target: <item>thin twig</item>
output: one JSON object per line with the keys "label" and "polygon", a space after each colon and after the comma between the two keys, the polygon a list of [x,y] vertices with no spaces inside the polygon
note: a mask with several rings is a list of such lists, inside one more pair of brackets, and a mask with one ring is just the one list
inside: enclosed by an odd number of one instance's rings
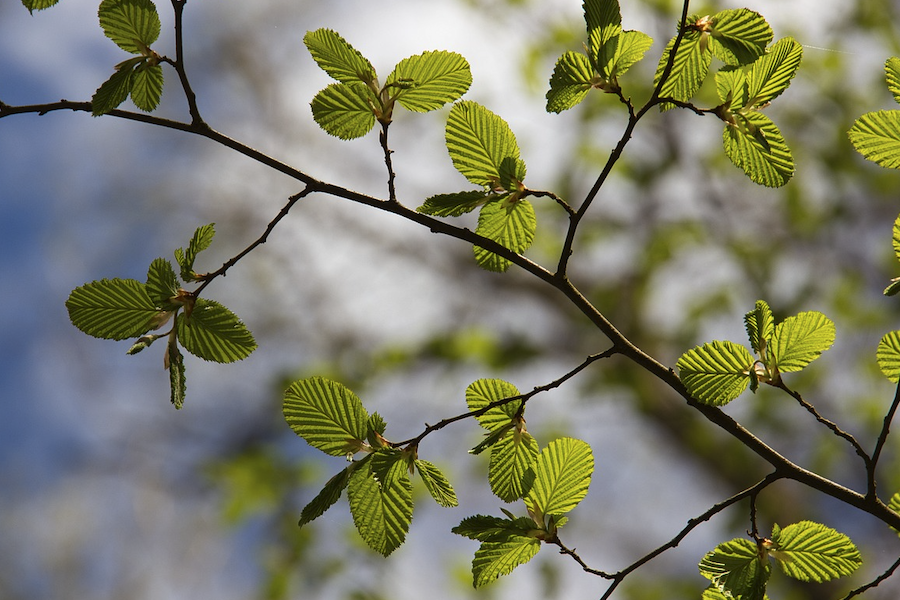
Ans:
{"label": "thin twig", "polygon": [[188,0],[171,0],[174,12],[175,47],[176,53],[176,57],[175,61],[168,61],[175,69],[178,75],[188,104],[189,112],[192,118],[192,125],[197,128],[202,128],[205,124],[202,118],[196,102],[196,96],[192,89],[186,72],[183,47],[183,10]]}
{"label": "thin twig", "polygon": [[381,122],[382,127],[379,136],[380,143],[383,150],[385,162],[388,174],[388,183],[389,201],[395,203],[397,202],[395,183],[396,176],[392,164],[392,155],[393,151],[389,149],[388,140],[388,134],[389,122]]}
{"label": "thin twig", "polygon": [[548,197],[552,199],[564,209],[570,216],[570,217],[575,215],[575,211],[565,200],[554,193],[549,191],[529,190],[527,190],[527,196],[540,197]]}
{"label": "thin twig", "polygon": [[900,384],[899,382],[892,403],[884,419],[882,429],[877,439],[875,447],[870,461],[867,466],[867,496],[872,498],[876,497],[876,487],[875,470],[881,454],[887,440],[891,424],[900,404]]}
{"label": "thin twig", "polygon": [[776,383],[771,384],[775,387],[782,390],[790,395],[820,423],[824,425],[836,435],[845,440],[853,447],[855,451],[862,459],[868,472],[872,460],[854,436],[844,431],[836,424],[830,420],[822,416],[814,406],[804,400],[800,393],[792,390],[779,378]]}
{"label": "thin twig", "polygon": [[228,270],[244,257],[256,248],[267,241],[268,237],[277,224],[288,214],[291,209],[298,201],[306,196],[313,190],[308,187],[302,191],[289,197],[289,201],[269,223],[262,235],[237,255],[227,261],[216,271],[203,275],[201,284],[192,294],[197,297],[216,277],[224,276]]}
{"label": "thin twig", "polygon": [[535,387],[529,392],[497,400],[490,403],[478,410],[459,414],[455,416],[444,419],[433,425],[426,424],[424,431],[414,438],[398,442],[391,442],[392,447],[417,446],[426,436],[451,424],[465,419],[481,416],[494,408],[518,401],[522,403],[520,411],[529,400],[538,394],[558,387],[582,371],[597,360],[608,358],[617,353],[616,347],[612,347],[606,351],[588,356],[583,362],[560,377],[544,385]]}

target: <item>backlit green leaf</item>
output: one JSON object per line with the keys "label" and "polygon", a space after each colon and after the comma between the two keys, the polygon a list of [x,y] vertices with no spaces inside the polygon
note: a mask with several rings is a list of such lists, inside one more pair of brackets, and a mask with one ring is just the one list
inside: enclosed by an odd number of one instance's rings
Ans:
{"label": "backlit green leaf", "polygon": [[717,406],[726,404],[739,396],[749,384],[749,374],[753,368],[754,356],[744,347],[729,341],[714,341],[692,349],[682,355],[677,362],[682,382],[694,398],[703,403]]}
{"label": "backlit green leaf", "polygon": [[771,341],[770,354],[780,372],[798,371],[817,358],[834,343],[835,335],[835,327],[833,322],[820,312],[810,311],[787,318],[776,326]]}
{"label": "backlit green leaf", "polygon": [[774,320],[772,312],[768,305],[765,301],[758,300],[754,309],[745,315],[744,320],[747,333],[753,350],[764,357],[767,349],[768,341],[772,336],[774,332]]}
{"label": "backlit green leaf", "polygon": [[900,215],[895,220],[892,229],[892,247],[895,253],[895,255],[900,261]]}
{"label": "backlit green leaf", "polygon": [[347,486],[354,467],[357,463],[352,463],[354,464],[342,470],[330,479],[316,497],[305,506],[302,510],[299,525],[301,527],[319,517],[338,501],[343,491]]}
{"label": "backlit green leaf", "polygon": [[130,65],[124,64],[114,72],[112,76],[97,89],[91,99],[92,116],[98,116],[109,113],[123,103],[132,91],[134,66],[144,59],[137,56]]}
{"label": "backlit green leaf", "polygon": [[152,328],[154,319],[159,311],[155,303],[150,297],[144,283],[131,279],[100,279],[74,289],[65,303],[72,323],[84,333],[98,338],[120,340],[140,336]]}
{"label": "backlit green leaf", "polygon": [[191,281],[196,280],[196,274],[193,269],[196,258],[199,253],[209,247],[214,237],[215,233],[214,224],[209,224],[198,227],[195,231],[186,249],[179,248],[175,250],[175,258],[180,268],[182,280]]}
{"label": "backlit green leaf", "polygon": [[444,507],[454,507],[458,505],[457,498],[452,486],[446,477],[433,463],[420,459],[415,460],[416,469],[429,493],[438,504]]}
{"label": "backlit green leaf", "polygon": [[787,37],[780,40],[771,47],[765,54],[755,61],[749,71],[747,79],[748,91],[748,100],[747,105],[751,107],[763,107],[781,94],[787,89],[797,70],[802,59],[802,46],[792,38]]}
{"label": "backlit green leaf", "polygon": [[162,307],[173,311],[175,307],[171,305],[170,300],[172,297],[176,296],[179,285],[174,271],[170,262],[162,258],[156,258],[149,266],[147,279],[146,290],[151,299],[158,307]]}
{"label": "backlit green leaf", "polygon": [[425,201],[421,206],[417,208],[418,212],[435,216],[460,216],[473,210],[488,201],[491,198],[482,191],[475,190],[448,194],[440,194],[429,197]]}
{"label": "backlit green leaf", "polygon": [[473,586],[478,588],[494,581],[499,577],[510,573],[518,566],[526,563],[534,557],[540,549],[541,542],[537,538],[517,535],[503,541],[485,541],[475,553],[473,561]]}
{"label": "backlit green leaf", "polygon": [[887,60],[885,64],[885,71],[887,86],[889,90],[893,95],[896,102],[900,103],[900,58],[896,57],[892,57]]}
{"label": "backlit green leaf", "polygon": [[370,131],[374,126],[376,119],[372,106],[367,101],[371,92],[366,86],[360,83],[351,84],[335,83],[320,91],[312,100],[311,107],[314,119],[319,126],[329,134],[345,140],[361,137]]}
{"label": "backlit green leaf", "polygon": [[[388,77],[386,83],[390,93],[406,109],[418,112],[425,112],[438,109],[448,103],[456,101],[468,90],[473,80],[468,62],[459,54],[446,51],[431,51],[402,60]],[[391,88],[392,84],[403,86],[395,89]]]}
{"label": "backlit green leaf", "polygon": [[793,177],[794,167],[792,155],[778,127],[764,114],[757,112],[749,112],[743,115],[736,115],[736,123],[726,126],[723,135],[723,144],[726,154],[735,166],[742,169],[755,183],[769,187],[782,187]]}
{"label": "backlit green leaf", "polygon": [[623,74],[634,64],[638,62],[643,58],[645,53],[652,47],[653,40],[650,36],[638,31],[623,31],[618,38],[618,43],[616,53],[610,75],[610,77],[615,78]]}
{"label": "backlit green leaf", "polygon": [[587,494],[594,468],[594,461],[590,446],[586,442],[571,438],[559,438],[549,443],[541,452],[533,464],[534,482],[525,499],[526,504],[533,515],[558,515],[571,511]]}
{"label": "backlit green leaf", "polygon": [[[494,241],[518,254],[522,253],[532,245],[537,226],[536,217],[533,206],[525,199],[510,203],[504,200],[497,200],[485,205],[480,211],[476,233]],[[475,259],[482,268],[496,272],[505,272],[511,264],[509,260],[479,246],[474,246]]]}
{"label": "backlit green leaf", "polygon": [[[502,399],[514,397],[519,395],[519,391],[514,385],[499,379],[479,379],[468,386],[465,393],[466,402],[470,412],[475,412],[483,409],[491,403]],[[500,406],[493,407],[476,418],[480,425],[491,431],[498,429],[509,424],[520,408],[521,402],[509,402]]]}
{"label": "backlit green leaf", "polygon": [[28,9],[31,14],[36,10],[42,10],[53,6],[59,2],[59,0],[22,0],[23,5]]}
{"label": "backlit green leaf", "polygon": [[[454,167],[471,182],[493,190],[500,184],[500,167],[504,160],[511,158],[515,160],[519,158],[519,149],[514,135],[504,120],[484,107],[472,101],[461,101],[454,104],[449,115],[445,133],[446,144]],[[524,168],[519,180],[524,179]]]}
{"label": "backlit green leaf", "polygon": [[808,521],[803,521],[785,527],[778,532],[773,533],[774,550],[770,551],[770,555],[777,559],[784,573],[789,576],[804,581],[823,582],[852,574],[863,562],[856,547],[848,537],[824,525]]}
{"label": "backlit green leaf", "polygon": [[343,456],[356,453],[362,449],[366,438],[368,414],[359,398],[350,390],[338,382],[320,377],[312,377],[294,382],[286,391],[284,396],[283,411],[286,420],[291,429],[314,447],[332,456]]}
{"label": "backlit green leaf", "polygon": [[[711,62],[711,55],[708,51],[704,51],[700,42],[702,35],[700,31],[691,30],[685,33],[676,52],[672,70],[660,89],[659,96],[663,98],[671,98],[685,102],[689,101],[697,92],[708,73]],[[672,38],[668,43],[659,62],[654,81],[654,86],[659,85],[676,38]],[[661,110],[667,110],[673,106],[669,103],[660,104]]]}
{"label": "backlit green leaf", "polygon": [[495,444],[491,448],[491,454],[488,477],[492,492],[505,502],[511,502],[523,497],[527,494],[534,480],[534,474],[531,467],[539,453],[538,443],[524,427],[514,426]]}
{"label": "backlit green leaf", "polygon": [[878,345],[876,356],[878,365],[883,374],[892,382],[897,383],[900,379],[900,331],[892,331],[883,336]]}
{"label": "backlit green leaf", "polygon": [[700,573],[709,580],[721,591],[727,593],[729,597],[744,600],[764,600],[766,585],[771,572],[771,567],[768,561],[759,559],[756,544],[746,539],[738,538],[718,545],[715,549],[704,556],[699,565]]}
{"label": "backlit green leaf", "polygon": [[175,339],[170,337],[166,350],[165,361],[166,368],[168,369],[170,378],[170,400],[176,409],[182,409],[186,394],[186,370],[182,353],[180,351]]}
{"label": "backlit green leaf", "polygon": [[466,537],[470,539],[481,541],[506,541],[516,537],[524,536],[534,527],[534,523],[529,519],[521,519],[513,520],[500,517],[480,515],[476,515],[463,519],[460,524],[452,529],[452,533]]}
{"label": "backlit green leaf", "polygon": [[569,51],[564,54],[558,59],[550,79],[550,88],[546,94],[546,111],[558,113],[573,107],[583,100],[593,85],[593,70],[587,57],[581,53]]}
{"label": "backlit green leaf", "polygon": [[151,0],[103,0],[99,6],[98,13],[100,24],[106,36],[124,50],[133,54],[141,54],[158,39],[161,27],[156,7]]}
{"label": "backlit green leaf", "polygon": [[[895,492],[892,496],[889,501],[888,506],[890,509],[899,514],[900,514],[900,492]],[[897,534],[900,535],[900,531],[892,527]]]}
{"label": "backlit green leaf", "polygon": [[325,28],[308,32],[304,37],[304,42],[318,66],[333,78],[346,84],[362,82],[367,84],[375,81],[376,73],[370,62],[358,51],[354,48],[342,37],[334,31]]}
{"label": "backlit green leaf", "polygon": [[883,167],[895,169],[900,168],[900,110],[886,110],[866,113],[857,119],[849,131],[848,136],[855,149],[867,159]]}
{"label": "backlit green leaf", "polygon": [[158,106],[162,93],[164,81],[163,72],[161,66],[157,64],[152,64],[148,61],[145,61],[134,70],[132,77],[131,99],[136,107],[146,112],[151,112]]}
{"label": "backlit green leaf", "polygon": [[[383,474],[380,482],[374,475],[374,460],[367,461],[369,466],[360,466],[351,474],[348,487],[348,496],[351,513],[356,528],[369,547],[386,557],[403,543],[411,522],[413,510],[412,488],[405,461],[397,459],[392,462],[389,471]],[[381,455],[383,451],[371,456]]]}
{"label": "backlit green leaf", "polygon": [[618,0],[586,0],[583,5],[587,30],[590,57],[601,77],[607,79],[611,77],[618,49],[618,38],[622,31],[620,7]]}
{"label": "backlit green leaf", "polygon": [[176,328],[179,341],[186,350],[202,359],[222,363],[230,363],[247,357],[257,346],[252,334],[234,313],[220,303],[203,298],[198,298],[188,316],[186,311],[179,314],[176,319]]}
{"label": "backlit green leaf", "polygon": [[722,10],[714,15],[709,33],[709,47],[712,54],[727,64],[732,65],[745,65],[751,63],[764,53],[766,47],[771,41],[773,37],[772,29],[763,17],[759,14],[746,8]]}

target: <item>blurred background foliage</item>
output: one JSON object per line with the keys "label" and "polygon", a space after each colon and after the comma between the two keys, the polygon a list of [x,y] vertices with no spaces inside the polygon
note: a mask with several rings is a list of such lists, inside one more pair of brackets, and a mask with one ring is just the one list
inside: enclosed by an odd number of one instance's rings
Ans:
{"label": "blurred background foliage", "polygon": [[[298,206],[268,242],[207,291],[243,317],[262,346],[254,356],[233,368],[189,362],[187,409],[174,415],[155,355],[123,358],[124,350],[80,335],[56,313],[28,357],[45,365],[24,393],[40,407],[34,436],[47,455],[23,449],[2,464],[0,594],[3,598],[350,598],[597,598],[607,586],[549,550],[507,579],[477,592],[471,589],[470,559],[475,545],[448,533],[465,515],[499,512],[486,484],[486,460],[465,453],[479,441],[478,426],[468,420],[426,438],[419,452],[446,470],[460,497],[460,508],[448,511],[420,498],[407,545],[386,561],[361,544],[343,503],[300,531],[299,510],[343,464],[309,451],[282,421],[281,392],[295,378],[319,374],[341,380],[387,420],[389,440],[412,438],[428,423],[464,412],[463,389],[477,377],[502,377],[524,391],[551,381],[609,344],[553,290],[517,271],[500,277],[477,269],[467,246],[340,200],[314,196]],[[693,345],[719,338],[747,343],[741,316],[762,298],[780,319],[804,310],[821,310],[837,323],[837,343],[812,367],[787,383],[871,449],[894,391],[873,363],[877,341],[900,323],[900,309],[880,292],[900,271],[889,242],[897,204],[898,175],[865,162],[847,142],[846,131],[860,113],[892,106],[881,67],[898,49],[897,6],[889,0],[829,3],[759,0],[708,8],[748,7],[767,16],[778,38],[791,34],[805,46],[803,64],[789,91],[768,110],[792,148],[798,173],[781,191],[756,187],[721,153],[721,122],[680,110],[645,117],[579,234],[570,268],[573,282],[633,342],[668,365]],[[452,49],[469,58],[476,79],[468,95],[504,117],[518,136],[531,185],[554,191],[575,205],[586,195],[625,125],[624,108],[611,96],[596,94],[563,115],[546,115],[543,94],[557,56],[581,47],[585,30],[576,1],[482,0],[370,3],[271,0],[187,5],[187,64],[205,116],[214,127],[328,181],[384,197],[386,176],[375,134],[351,143],[328,138],[309,119],[308,102],[328,82],[301,46],[305,30],[333,27],[370,59],[383,76],[403,57],[429,49]],[[115,276],[142,278],[141,265],[184,244],[196,225],[215,221],[219,235],[197,269],[213,270],[259,235],[297,185],[201,140],[110,119],[57,114],[0,123],[3,154],[44,158],[15,199],[36,197],[47,222],[48,306],[58,313],[69,289],[89,280]],[[562,534],[592,567],[615,572],[672,538],[690,518],[757,481],[768,469],[758,458],[711,426],[663,386],[623,359],[599,360],[575,380],[529,403],[528,427],[542,445],[564,433],[590,442],[598,464],[591,492]],[[68,88],[36,83],[35,53],[21,52],[0,62],[0,99],[10,104],[88,98],[113,62],[95,24],[95,1],[65,0],[58,8],[31,17],[13,2],[0,6],[0,27],[11,46],[65,19],[96,30],[65,59],[59,46],[39,56],[79,71]],[[785,481],[760,496],[760,528],[812,518],[850,535],[864,553],[862,574],[829,586],[792,585],[775,576],[768,596],[784,600],[834,597],[875,577],[898,556],[896,535],[871,519]],[[793,461],[859,490],[865,484],[859,458],[786,396],[764,388],[725,410]],[[698,598],[705,584],[695,565],[716,543],[743,535],[749,524],[746,502],[695,531],[683,543],[631,576],[615,597],[631,600]],[[443,114],[402,116],[390,128],[399,199],[412,207],[431,194],[462,189],[443,147]],[[672,34],[681,5],[673,0],[623,1],[624,26],[653,35],[655,46],[621,83],[637,105],[647,98],[661,47]],[[567,217],[554,203],[535,199],[540,229],[529,257],[554,266]],[[883,497],[900,488],[899,444],[894,436],[882,462]],[[175,79],[169,72],[161,115],[186,118]],[[897,598],[900,582],[893,579],[864,597]],[[16,190],[13,162],[0,167],[0,182]],[[716,105],[715,90],[706,85],[695,103]],[[7,407],[6,423],[32,423]],[[171,17],[160,1],[165,43]]]}

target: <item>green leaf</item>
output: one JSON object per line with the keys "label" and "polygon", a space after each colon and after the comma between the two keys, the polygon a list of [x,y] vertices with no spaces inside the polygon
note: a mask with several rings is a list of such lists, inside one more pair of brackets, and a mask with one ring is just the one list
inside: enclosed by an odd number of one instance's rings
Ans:
{"label": "green leaf", "polygon": [[830,348],[835,338],[835,327],[833,322],[820,312],[810,311],[787,318],[776,326],[771,342],[770,354],[780,372],[798,371],[820,356],[822,352]]}
{"label": "green leaf", "polygon": [[[702,33],[692,30],[685,33],[677,50],[672,70],[660,89],[659,96],[687,102],[695,95],[708,73],[711,62],[711,54],[703,50],[701,43]],[[672,50],[676,38],[672,38],[668,43],[659,62],[654,81],[654,86],[658,86]],[[673,106],[669,103],[660,104],[660,110],[667,110]]]}
{"label": "green leaf", "polygon": [[350,390],[338,382],[320,377],[312,377],[294,382],[286,391],[284,396],[283,413],[288,424],[292,430],[314,447],[332,456],[343,456],[356,453],[364,447],[367,430],[368,414],[359,398]]}
{"label": "green leaf", "polygon": [[868,160],[886,168],[896,169],[900,168],[900,110],[886,110],[866,113],[857,119],[848,133],[849,139],[857,151]]}
{"label": "green leaf", "polygon": [[589,45],[590,58],[602,78],[609,79],[612,74],[619,43],[618,38],[622,31],[621,24],[621,14],[618,0],[585,0],[583,5]]}
{"label": "green leaf", "polygon": [[171,304],[171,298],[177,295],[179,284],[172,266],[168,260],[162,258],[158,258],[150,263],[147,277],[146,290],[152,301],[157,307],[162,307],[170,310],[174,310],[175,306]]}
{"label": "green leaf", "polygon": [[893,95],[896,102],[900,104],[900,58],[896,57],[892,57],[887,60],[885,64],[885,69],[886,81],[888,89]]}
{"label": "green leaf", "polygon": [[895,219],[892,230],[892,247],[895,253],[895,255],[900,261],[900,216]]}
{"label": "green leaf", "polygon": [[518,566],[528,562],[539,552],[541,541],[533,537],[515,536],[505,541],[495,541],[483,542],[480,548],[475,553],[473,561],[473,586],[478,588],[494,581],[499,577],[510,573]]}
{"label": "green leaf", "polygon": [[151,0],[102,0],[98,10],[98,15],[101,27],[105,35],[125,51],[134,54],[144,54],[147,48],[153,44],[159,37],[161,26],[156,7]]}
{"label": "green leaf", "polygon": [[824,525],[806,520],[788,526],[773,534],[773,542],[776,548],[769,553],[777,559],[783,572],[789,576],[802,581],[824,582],[851,574],[861,566],[862,560],[856,547],[848,537]]}
{"label": "green leaf", "polygon": [[[439,51],[431,51],[402,60],[387,78],[386,85],[390,92],[404,108],[417,112],[426,112],[438,109],[448,103],[458,100],[469,88],[472,82],[472,77],[469,65],[465,58],[455,52]],[[397,91],[391,89],[391,85],[400,87]]]}
{"label": "green leaf", "polygon": [[897,383],[900,381],[900,331],[893,331],[884,335],[879,342],[876,354],[877,364],[884,375],[892,382]]}
{"label": "green leaf", "polygon": [[421,206],[417,208],[417,212],[430,215],[443,217],[448,216],[460,216],[473,210],[491,199],[491,196],[486,195],[483,191],[466,191],[448,194],[440,194],[429,197],[425,201]]}
{"label": "green leaf", "polygon": [[342,470],[331,478],[315,498],[311,501],[302,509],[300,519],[298,525],[301,527],[319,517],[338,501],[343,491],[347,486],[355,466],[360,463],[354,463]]}
{"label": "green leaf", "polygon": [[529,519],[520,519],[514,520],[500,517],[480,515],[464,518],[457,527],[452,528],[451,532],[477,541],[505,541],[517,536],[524,536],[534,527],[534,523]]}
{"label": "green leaf", "polygon": [[771,572],[771,567],[768,561],[758,557],[756,544],[746,539],[737,538],[718,545],[715,549],[704,556],[699,565],[700,573],[714,584],[717,589],[727,594],[731,598],[739,598],[743,600],[764,600],[766,585]]}
{"label": "green leaf", "polygon": [[92,116],[99,116],[109,113],[125,101],[133,89],[133,71],[136,64],[144,60],[138,57],[120,65],[110,78],[99,87],[94,94],[91,101]]}
{"label": "green leaf", "polygon": [[175,249],[175,257],[180,269],[182,278],[186,281],[193,281],[197,280],[197,274],[193,271],[194,263],[198,254],[209,247],[215,235],[214,223],[198,227],[195,231],[186,249],[181,248]]}
{"label": "green leaf", "polygon": [[367,100],[372,92],[364,85],[359,83],[354,84],[334,83],[322,90],[312,99],[311,106],[314,120],[325,131],[331,135],[346,140],[362,137],[372,129],[376,120],[372,107]]}
{"label": "green leaf", "polygon": [[23,5],[32,13],[36,10],[42,10],[53,6],[59,2],[59,0],[22,0]]}
{"label": "green leaf", "polygon": [[[500,166],[507,158],[519,159],[519,149],[514,135],[504,120],[484,107],[472,101],[461,101],[454,104],[449,115],[445,133],[446,144],[455,168],[471,182],[493,190],[500,185]],[[523,166],[517,180],[522,181],[525,175]]]}
{"label": "green leaf", "polygon": [[390,554],[403,543],[412,519],[413,507],[411,484],[405,462],[399,458],[390,461],[390,468],[383,473],[380,481],[376,479],[374,471],[376,462],[374,458],[380,455],[387,457],[388,453],[381,451],[371,455],[373,460],[366,461],[369,467],[361,466],[351,474],[348,487],[348,495],[351,513],[356,528],[369,547],[385,556]]}
{"label": "green leaf", "polygon": [[186,371],[183,356],[174,337],[170,337],[166,349],[164,363],[169,372],[170,378],[170,400],[176,409],[182,409],[186,394]]}
{"label": "green leaf", "polygon": [[452,486],[444,474],[431,462],[420,459],[415,459],[415,466],[427,490],[434,500],[440,505],[444,507],[454,507],[458,505],[458,500]]}
{"label": "green leaf", "polygon": [[558,113],[573,107],[582,101],[587,95],[594,83],[594,73],[589,60],[584,54],[570,51],[564,54],[558,59],[550,79],[550,88],[546,94],[546,111]]}
{"label": "green leaf", "polygon": [[223,363],[230,363],[247,357],[257,346],[252,334],[234,313],[220,303],[203,298],[198,298],[189,314],[185,311],[176,317],[176,326],[178,339],[187,351],[205,360]]}
{"label": "green leaf", "polygon": [[524,427],[524,421],[513,427],[491,447],[491,454],[488,477],[492,492],[502,500],[506,502],[511,502],[523,497],[529,492],[534,479],[534,474],[530,469],[539,453],[538,443]]}
{"label": "green leaf", "polygon": [[[537,225],[534,207],[526,200],[519,200],[511,203],[506,200],[497,200],[487,204],[480,210],[476,233],[494,241],[516,253],[520,254],[530,247],[533,241]],[[474,252],[477,263],[486,270],[497,272],[505,272],[512,263],[509,260],[479,246],[474,246]]]}
{"label": "green leaf", "polygon": [[683,354],[677,362],[681,379],[690,394],[700,402],[717,406],[724,405],[738,397],[749,384],[749,373],[753,370],[754,359],[751,353],[744,347],[729,341],[714,341],[693,349]]}
{"label": "green leaf", "polygon": [[735,166],[742,169],[755,183],[769,187],[782,187],[792,178],[794,167],[792,155],[779,129],[767,116],[758,112],[749,112],[742,115],[735,115],[736,123],[726,126],[723,135],[723,143],[726,154]]}
{"label": "green leaf", "polygon": [[151,112],[158,106],[162,93],[164,81],[163,72],[161,66],[157,64],[153,64],[149,61],[145,61],[135,68],[132,78],[131,98],[136,107],[146,112]]}
{"label": "green leaf", "polygon": [[333,78],[346,84],[352,84],[360,82],[367,84],[373,83],[376,78],[375,70],[367,59],[338,34],[331,30],[322,28],[317,30],[308,32],[304,37],[304,42],[318,66]]}
{"label": "green leaf", "polygon": [[549,443],[541,452],[533,464],[534,482],[525,499],[529,512],[541,519],[545,515],[559,515],[570,511],[586,496],[594,469],[594,461],[590,446],[586,442],[571,438],[560,438]]}
{"label": "green leaf", "polygon": [[[475,412],[483,409],[491,403],[520,395],[519,391],[514,385],[499,379],[479,379],[468,386],[465,393],[466,402],[470,412]],[[509,402],[500,406],[496,406],[475,418],[482,426],[490,431],[496,430],[508,425],[519,410],[521,402]]]}
{"label": "green leaf", "polygon": [[774,320],[772,312],[767,303],[762,300],[758,300],[754,309],[746,314],[744,318],[745,325],[752,348],[761,357],[765,358],[769,339],[771,338],[774,332]]}
{"label": "green leaf", "polygon": [[91,336],[105,339],[120,340],[139,336],[149,331],[159,310],[149,295],[145,285],[137,280],[116,278],[96,281],[84,285],[73,290],[66,302],[70,320],[78,329]]}
{"label": "green leaf", "polygon": [[623,31],[618,37],[618,43],[613,65],[610,74],[610,78],[616,78],[624,73],[633,65],[643,59],[645,53],[649,50],[654,40],[646,34],[638,31]]}
{"label": "green leaf", "polygon": [[802,58],[802,46],[792,38],[787,37],[780,40],[770,48],[768,52],[755,61],[749,71],[747,79],[748,91],[748,98],[747,107],[763,107],[780,95],[789,87],[790,83],[798,69]]}
{"label": "green leaf", "polygon": [[[895,492],[889,500],[888,507],[896,513],[900,513],[900,492]],[[892,527],[893,530],[900,535],[900,531]]]}
{"label": "green leaf", "polygon": [[767,45],[771,42],[773,35],[772,29],[763,17],[759,14],[746,8],[723,10],[713,16],[712,25],[709,30],[709,48],[713,55],[729,65],[745,65],[751,63],[763,54]]}

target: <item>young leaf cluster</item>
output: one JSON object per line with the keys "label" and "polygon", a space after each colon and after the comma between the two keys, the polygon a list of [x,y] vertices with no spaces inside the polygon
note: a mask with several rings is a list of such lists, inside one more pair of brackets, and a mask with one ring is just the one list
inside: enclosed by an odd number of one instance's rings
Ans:
{"label": "young leaf cluster", "polygon": [[[517,141],[507,122],[480,104],[470,101],[461,101],[454,104],[449,115],[445,132],[446,145],[454,167],[469,181],[483,189],[436,195],[427,199],[416,211],[435,216],[459,216],[480,207],[476,233],[494,241],[516,253],[522,253],[532,245],[537,225],[534,207],[526,198],[530,192],[523,184],[527,168],[521,158]],[[496,272],[505,272],[511,264],[509,260],[479,246],[474,246],[475,261],[484,269]]]}
{"label": "young leaf cluster", "polygon": [[117,107],[130,96],[135,106],[144,111],[150,112],[156,108],[161,98],[164,80],[160,64],[161,56],[151,49],[151,45],[158,39],[161,27],[156,7],[152,0],[102,0],[98,10],[99,21],[105,35],[123,50],[135,56],[116,64],[114,74],[97,89],[92,98],[92,115],[97,116],[108,113]]}
{"label": "young leaf cluster", "polygon": [[416,113],[432,111],[458,99],[469,89],[472,79],[468,62],[459,54],[446,51],[430,51],[404,59],[398,63],[381,86],[371,62],[333,30],[319,29],[305,34],[304,42],[317,65],[336,81],[318,93],[311,102],[312,114],[317,124],[329,134],[345,140],[361,137],[370,131],[377,121],[387,126],[391,121],[396,103]]}
{"label": "young leaf cluster", "polygon": [[[755,541],[743,538],[737,538],[721,544],[705,555],[699,564],[700,573],[711,582],[709,590],[704,594],[704,598],[724,597],[745,600],[763,600],[771,573],[770,557],[774,559],[785,575],[801,581],[820,583],[852,574],[861,565],[862,561],[858,550],[848,537],[824,525],[809,521],[803,521],[782,528],[774,525],[771,539],[759,539]],[[716,591],[723,596],[716,596]]]}
{"label": "young leaf cluster", "polygon": [[746,314],[744,320],[753,353],[745,347],[729,341],[715,341],[701,345],[683,354],[677,362],[681,380],[694,398],[703,403],[718,406],[726,404],[739,396],[748,386],[755,392],[760,382],[776,385],[781,384],[781,373],[799,371],[831,347],[835,338],[835,324],[822,313],[809,311],[787,318],[776,325],[771,310],[766,302],[758,300],[754,309]]}
{"label": "young leaf cluster", "polygon": [[[481,587],[512,571],[518,566],[526,563],[538,553],[542,542],[556,543],[558,529],[568,521],[564,515],[574,509],[586,495],[594,469],[594,459],[589,445],[583,441],[565,437],[554,440],[535,456],[522,476],[522,496],[528,513],[528,517],[517,517],[503,508],[504,517],[477,515],[469,517],[452,529],[453,533],[481,542],[479,549],[475,553],[472,565],[474,587]],[[494,467],[493,456],[489,480],[502,476]],[[505,420],[500,414],[493,414],[497,422]]]}
{"label": "young leaf cluster", "polygon": [[[417,472],[431,496],[440,506],[451,507],[458,505],[455,493],[446,477],[433,463],[418,458],[415,445],[400,450],[384,438],[386,424],[377,412],[369,415],[358,396],[340,383],[321,377],[313,377],[296,381],[284,393],[283,414],[291,429],[313,447],[329,455],[346,458],[349,464],[329,480],[318,495],[302,509],[299,523],[301,527],[317,518],[338,501],[346,488],[352,517],[360,535],[369,547],[385,556],[389,555],[405,541],[413,515],[413,504],[411,475]],[[365,455],[359,460],[353,459],[359,452]]]}
{"label": "young leaf cluster", "polygon": [[546,111],[558,113],[576,106],[583,100],[591,89],[598,89],[604,92],[617,94],[621,92],[618,78],[642,58],[652,44],[652,38],[639,31],[622,30],[619,0],[586,0],[583,5],[587,30],[586,53],[566,52],[558,59],[550,79],[550,88],[546,95]]}
{"label": "young leaf cluster", "polygon": [[[802,55],[802,46],[791,38],[785,38],[768,47],[774,34],[762,15],[748,9],[729,9],[707,16],[693,15],[682,25],[680,42],[673,58],[671,53],[678,36],[669,41],[658,64],[655,81],[663,110],[690,102],[700,89],[708,74],[714,57],[725,64],[716,74],[716,88],[721,104],[704,112],[714,112],[726,125],[723,135],[723,147],[728,158],[756,183],[770,187],[781,187],[793,176],[794,166],[791,152],[777,126],[761,111],[786,90],[799,66]],[[671,68],[667,78],[663,78],[671,58]]]}
{"label": "young leaf cluster", "polygon": [[[137,337],[127,354],[136,354],[164,336],[168,338],[164,356],[164,366],[170,372],[171,402],[177,408],[182,408],[186,390],[184,358],[179,348],[205,360],[226,363],[243,359],[257,347],[252,334],[233,312],[218,302],[199,297],[181,288],[171,262],[158,257],[150,265],[145,283],[132,279],[105,279],[88,283],[73,290],[65,302],[71,322],[86,334],[103,339],[122,340]],[[187,282],[201,279],[193,270],[195,256],[208,246],[215,233],[211,224],[197,229],[187,249],[180,249],[174,252],[183,277]],[[171,322],[171,329],[162,333],[148,333],[160,329]]]}
{"label": "young leaf cluster", "polygon": [[[869,112],[858,118],[848,132],[848,136],[855,149],[868,160],[886,168],[896,169],[900,168],[900,110],[893,109]],[[900,58],[892,57],[885,62],[885,77],[888,89],[896,102],[900,103]]]}

